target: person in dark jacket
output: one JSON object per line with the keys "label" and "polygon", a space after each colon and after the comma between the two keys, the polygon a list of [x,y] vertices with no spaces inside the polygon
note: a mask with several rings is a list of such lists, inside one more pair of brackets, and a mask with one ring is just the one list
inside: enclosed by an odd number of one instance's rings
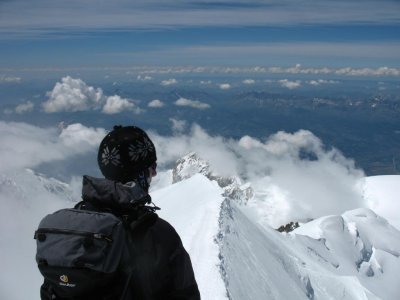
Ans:
{"label": "person in dark jacket", "polygon": [[[140,128],[133,126],[115,126],[113,131],[104,138],[100,145],[98,155],[98,164],[105,179],[83,176],[82,200],[75,208],[110,212],[123,219],[129,224],[132,248],[127,262],[132,265],[134,271],[126,292],[129,296],[124,298],[133,300],[162,299],[182,299],[195,300],[200,299],[200,295],[189,256],[182,244],[180,237],[173,227],[155,213],[156,207],[149,206],[151,198],[148,193],[152,177],[156,176],[156,149],[147,134]],[[42,299],[47,299],[43,296],[46,291],[46,282],[42,287]]]}

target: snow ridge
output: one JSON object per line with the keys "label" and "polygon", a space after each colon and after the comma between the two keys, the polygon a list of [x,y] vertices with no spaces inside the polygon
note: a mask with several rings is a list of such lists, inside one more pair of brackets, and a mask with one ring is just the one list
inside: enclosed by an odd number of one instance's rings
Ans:
{"label": "snow ridge", "polygon": [[314,291],[309,278],[298,265],[303,264],[285,244],[281,243],[282,237],[279,233],[272,229],[265,229],[256,224],[245,215],[233,201],[226,199],[222,206],[220,218],[220,230],[217,239],[220,248],[221,272],[228,291],[229,299],[233,300],[242,299],[314,299]]}
{"label": "snow ridge", "polygon": [[400,232],[370,210],[366,209],[358,209],[344,213],[342,216],[332,216],[320,218],[302,226],[289,234],[279,233],[271,228],[260,226],[233,201],[226,199],[222,205],[220,219],[220,231],[217,237],[217,241],[220,248],[221,274],[227,288],[229,299],[345,299],[349,300],[382,299],[395,300],[399,298],[400,288],[396,282],[400,269],[399,251],[400,247]]}
{"label": "snow ridge", "polygon": [[184,181],[199,173],[220,186],[224,199],[222,203],[219,216],[219,230],[215,234],[215,240],[219,248],[219,271],[226,288],[227,298],[232,299],[361,299],[398,299],[400,295],[400,287],[392,281],[400,271],[400,232],[385,220],[368,209],[356,209],[343,214],[323,217],[302,225],[291,234],[279,233],[263,223],[246,203],[255,196],[251,186],[242,184],[239,178],[232,177],[224,178],[213,173],[209,164],[192,152],[178,161],[173,171],[173,182]]}

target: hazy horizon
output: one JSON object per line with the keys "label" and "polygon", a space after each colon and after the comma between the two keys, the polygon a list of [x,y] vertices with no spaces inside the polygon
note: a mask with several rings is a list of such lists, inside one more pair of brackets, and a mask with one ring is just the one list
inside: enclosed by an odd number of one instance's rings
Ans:
{"label": "hazy horizon", "polygon": [[289,1],[236,0],[198,1],[133,1],[123,0],[113,1],[93,0],[87,1],[15,0],[0,2],[0,70],[4,68],[119,67],[143,65],[246,66],[276,66],[287,67],[300,64],[306,67],[353,68],[377,68],[381,67],[400,68],[400,2],[388,0],[317,1],[313,0]]}

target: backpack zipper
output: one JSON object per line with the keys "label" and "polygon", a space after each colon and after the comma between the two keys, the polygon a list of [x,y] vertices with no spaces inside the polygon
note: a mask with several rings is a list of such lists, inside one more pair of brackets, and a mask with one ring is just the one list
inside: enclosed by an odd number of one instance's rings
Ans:
{"label": "backpack zipper", "polygon": [[114,242],[113,241],[111,237],[101,233],[94,233],[74,230],[56,229],[44,228],[43,228],[36,230],[34,238],[39,240],[40,242],[40,238],[39,235],[48,233],[53,234],[58,234],[75,235],[102,240],[104,240],[110,243]]}

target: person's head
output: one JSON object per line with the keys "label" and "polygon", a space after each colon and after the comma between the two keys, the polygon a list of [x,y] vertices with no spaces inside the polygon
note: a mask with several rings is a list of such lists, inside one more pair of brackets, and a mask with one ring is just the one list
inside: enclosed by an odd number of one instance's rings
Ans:
{"label": "person's head", "polygon": [[151,178],[156,175],[156,160],[157,162],[156,150],[153,143],[145,132],[140,128],[133,126],[114,126],[113,131],[106,135],[99,146],[98,157],[98,164],[102,173],[107,179],[124,183],[135,181],[139,184],[146,190],[148,190]]}

